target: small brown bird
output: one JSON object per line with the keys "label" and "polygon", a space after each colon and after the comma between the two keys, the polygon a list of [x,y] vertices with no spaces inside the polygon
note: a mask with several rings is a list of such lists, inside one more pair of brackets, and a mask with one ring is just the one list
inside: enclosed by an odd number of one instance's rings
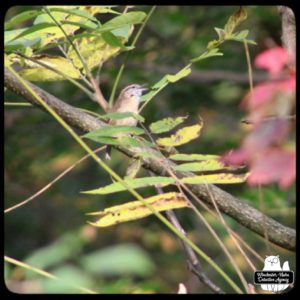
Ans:
{"label": "small brown bird", "polygon": [[[133,84],[126,87],[121,91],[119,96],[112,108],[108,112],[130,112],[138,114],[138,110],[141,99],[142,93],[147,90],[143,85]],[[113,125],[119,125],[136,126],[138,121],[134,118],[130,117],[118,120],[110,120],[108,124]],[[110,159],[110,152],[111,148],[108,144],[106,151],[106,156],[105,154],[106,159]]]}

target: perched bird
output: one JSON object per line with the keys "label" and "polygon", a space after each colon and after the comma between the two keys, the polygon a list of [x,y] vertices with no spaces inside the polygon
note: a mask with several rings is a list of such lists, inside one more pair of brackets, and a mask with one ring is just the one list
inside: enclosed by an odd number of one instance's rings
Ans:
{"label": "perched bird", "polygon": [[[130,112],[138,114],[138,110],[141,99],[142,93],[147,90],[143,85],[133,84],[124,88],[121,92],[113,106],[108,112]],[[129,117],[117,120],[110,120],[108,124],[113,125],[118,125],[137,126],[137,121],[134,117]],[[106,159],[110,159],[111,146],[108,145],[106,149],[106,156],[105,154]]]}

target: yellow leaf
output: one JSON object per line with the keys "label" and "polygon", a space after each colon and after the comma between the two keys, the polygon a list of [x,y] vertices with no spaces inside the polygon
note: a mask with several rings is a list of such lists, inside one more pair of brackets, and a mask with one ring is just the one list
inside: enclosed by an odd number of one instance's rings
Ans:
{"label": "yellow leaf", "polygon": [[[144,205],[141,201],[133,201],[128,203],[107,208],[103,211],[91,213],[87,215],[100,215],[100,219],[94,223],[90,222],[89,223],[94,226],[99,227],[106,227],[114,225],[120,223],[139,219],[143,218],[152,214],[148,207]],[[176,209],[181,208],[188,207],[188,203],[185,199],[180,193],[171,192],[169,193],[161,194],[151,197],[145,199],[145,201],[153,207],[157,211],[163,211],[171,209]]]}
{"label": "yellow leaf", "polygon": [[247,178],[249,175],[249,173],[243,174],[220,173],[219,173],[217,174],[202,175],[196,176],[186,177],[181,179],[182,182],[188,184],[203,184],[207,183],[212,184],[229,184],[240,183],[245,182]]}
{"label": "yellow leaf", "polygon": [[169,137],[164,138],[160,138],[157,140],[157,144],[161,146],[170,147],[178,146],[187,143],[192,140],[197,138],[200,134],[200,132],[203,126],[203,124],[198,124],[191,126],[185,127],[179,130],[174,134]]}
{"label": "yellow leaf", "polygon": [[[81,55],[84,58],[89,69],[92,69],[97,66],[102,62],[103,63],[111,57],[117,54],[122,48],[112,46],[107,44],[101,36],[93,37],[85,37],[81,38],[78,42],[78,48]],[[70,46],[68,53],[68,55],[72,60],[75,66],[81,69],[83,68],[82,63],[80,59],[74,49]]]}
{"label": "yellow leaf", "polygon": [[[28,60],[27,64],[28,68],[23,69],[20,73],[22,77],[30,81],[50,81],[65,80],[66,78],[55,72],[38,64]],[[63,57],[59,56],[40,55],[33,57],[35,60],[44,64],[67,75],[69,77],[76,79],[80,77],[80,72],[73,65],[70,61]]]}

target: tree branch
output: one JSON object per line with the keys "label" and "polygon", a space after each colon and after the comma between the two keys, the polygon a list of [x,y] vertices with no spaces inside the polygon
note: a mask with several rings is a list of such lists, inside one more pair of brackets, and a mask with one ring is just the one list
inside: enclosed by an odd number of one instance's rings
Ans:
{"label": "tree branch", "polygon": [[[284,248],[291,250],[295,250],[295,230],[287,227],[261,213],[261,212],[214,185],[210,185],[210,192],[213,196],[216,203],[222,212],[230,216],[242,225],[264,237],[265,231],[267,232],[269,240],[275,244]],[[67,104],[33,84],[29,84],[41,97],[50,106],[70,125],[79,129],[84,132],[88,132],[105,125],[105,123]],[[9,70],[5,68],[5,85],[8,89],[21,96],[31,103],[40,107],[38,102],[17,79]],[[165,175],[165,168],[161,162],[150,155],[142,158],[143,167],[153,172],[158,175]],[[211,198],[205,185],[187,185],[199,198],[210,205],[212,205]],[[139,153],[125,147],[120,146],[115,147],[125,154],[130,157],[134,157]],[[179,172],[175,172],[177,177],[181,178],[195,175],[191,172]],[[176,165],[174,163],[166,159],[166,163],[172,168]],[[145,149],[149,152],[153,152],[155,150],[149,149]]]}
{"label": "tree branch", "polygon": [[278,6],[278,11],[281,16],[282,22],[282,40],[284,48],[286,48],[291,57],[291,64],[295,65],[296,59],[296,36],[295,17],[293,11],[289,7],[285,6]]}

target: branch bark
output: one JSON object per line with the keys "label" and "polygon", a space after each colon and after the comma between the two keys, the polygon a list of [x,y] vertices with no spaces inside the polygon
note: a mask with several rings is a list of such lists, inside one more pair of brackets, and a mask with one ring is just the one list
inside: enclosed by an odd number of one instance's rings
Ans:
{"label": "branch bark", "polygon": [[286,48],[291,57],[291,64],[295,66],[296,58],[296,36],[295,17],[293,11],[289,7],[285,6],[278,6],[278,11],[281,16],[282,22],[282,40],[284,48]]}
{"label": "branch bark", "polygon": [[[295,250],[295,230],[285,226],[270,218],[251,206],[223,190],[214,185],[210,185],[210,193],[204,185],[188,185],[192,192],[196,194],[199,198],[210,205],[212,205],[210,194],[211,193],[220,210],[224,213],[230,216],[242,225],[263,237],[267,231],[268,240],[275,244],[289,250]],[[84,132],[88,132],[105,125],[105,123],[65,103],[54,96],[31,83],[29,84],[41,97],[50,106],[70,125],[79,129]],[[26,89],[8,69],[5,69],[5,85],[8,89],[21,96],[29,102],[40,107],[39,103]],[[150,156],[142,158],[143,167],[153,172],[158,175],[165,175],[165,169],[161,162]],[[125,147],[118,147],[119,150],[130,157],[135,157],[137,153]],[[195,175],[191,172],[176,172],[176,176],[180,178]],[[167,160],[168,165],[171,167],[175,165],[172,161]],[[151,148],[146,151],[152,152]]]}

